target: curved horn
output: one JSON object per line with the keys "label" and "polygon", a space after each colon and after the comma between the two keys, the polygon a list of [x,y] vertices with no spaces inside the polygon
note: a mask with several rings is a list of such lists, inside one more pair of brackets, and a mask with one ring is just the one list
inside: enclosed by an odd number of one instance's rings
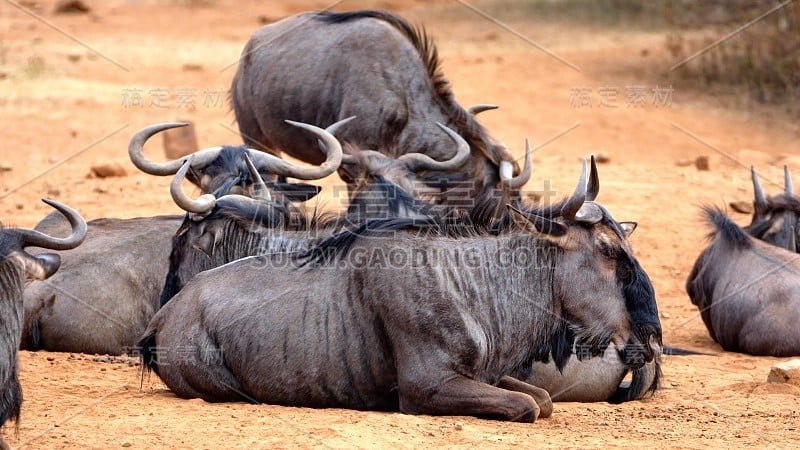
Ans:
{"label": "curved horn", "polygon": [[34,246],[54,250],[67,250],[75,248],[81,244],[85,238],[88,230],[88,227],[85,221],[78,212],[63,204],[49,199],[42,199],[42,201],[56,209],[67,218],[72,228],[72,233],[67,238],[55,238],[44,234],[36,230],[20,229],[14,230],[22,236],[22,247]]}
{"label": "curved horn", "polygon": [[563,205],[561,209],[561,216],[566,219],[570,220],[574,220],[577,213],[581,208],[586,200],[587,188],[587,167],[586,160],[583,160],[582,165],[582,172],[576,188],[572,195]]}
{"label": "curved horn", "polygon": [[469,114],[474,116],[483,112],[490,110],[498,109],[499,107],[498,105],[488,104],[478,104],[468,107],[467,111]]}
{"label": "curved horn", "polygon": [[595,156],[591,154],[590,171],[588,183],[586,200],[591,201],[595,200],[599,192],[599,177],[596,164]]}
{"label": "curved horn", "polygon": [[[308,167],[299,166],[269,154],[251,149],[250,155],[255,166],[260,169],[277,175],[304,180],[314,180],[324,178],[337,170],[342,161],[342,148],[338,140],[329,132],[318,127],[300,122],[286,120],[285,122],[291,125],[308,130],[317,135],[318,139],[323,147],[326,154],[326,159],[320,166]],[[352,119],[351,117],[334,124],[328,128],[334,127]]]}
{"label": "curved horn", "polygon": [[437,161],[426,155],[421,153],[407,153],[397,158],[398,161],[403,161],[409,169],[413,171],[426,170],[437,170],[444,171],[457,169],[465,164],[470,155],[470,149],[468,144],[459,134],[440,123],[436,121],[436,125],[444,131],[457,146],[456,154],[451,158],[445,161]]}
{"label": "curved horn", "polygon": [[[144,128],[137,132],[130,140],[128,150],[131,161],[139,170],[152,175],[162,176],[173,175],[180,169],[183,163],[183,159],[177,159],[169,162],[159,163],[147,160],[143,154],[143,146],[148,139],[159,132],[178,127],[190,125],[187,123],[179,123],[165,123],[152,125]],[[194,165],[195,168],[202,168],[218,156],[221,147],[212,147],[194,153],[196,157]]]}
{"label": "curved horn", "polygon": [[[531,150],[527,139],[526,138],[525,147],[525,160],[522,172],[515,177],[508,177],[508,175],[501,170],[501,182],[510,189],[518,189],[528,182],[531,176],[532,170]],[[506,167],[510,167],[514,170],[510,162]],[[506,161],[502,161],[501,164],[508,162]]]}
{"label": "curved horn", "polygon": [[790,173],[787,165],[784,165],[785,188],[785,193],[787,197],[791,198],[793,195],[793,185]]}
{"label": "curved horn", "polygon": [[[357,117],[355,116],[351,116],[347,118],[334,123],[327,127],[325,131],[335,136],[341,127]],[[356,164],[356,160],[354,156],[343,152],[342,157],[342,164]],[[322,141],[318,139],[318,143],[324,152],[324,145]]]}
{"label": "curved horn", "polygon": [[261,199],[268,201],[272,201],[271,193],[260,174],[252,162],[247,152],[244,153],[244,158],[252,179],[253,179],[254,193],[254,198]]}
{"label": "curved horn", "polygon": [[182,183],[190,166],[193,165],[194,155],[191,155],[183,164],[174,177],[170,185],[170,192],[174,202],[185,211],[192,213],[205,214],[211,211],[214,207],[216,203],[215,197],[210,194],[201,195],[197,200],[193,200],[186,195],[182,188]]}
{"label": "curved horn", "polygon": [[753,166],[751,166],[751,174],[753,183],[754,191],[754,201],[755,209],[761,211],[767,207],[767,202],[766,197],[757,175]]}

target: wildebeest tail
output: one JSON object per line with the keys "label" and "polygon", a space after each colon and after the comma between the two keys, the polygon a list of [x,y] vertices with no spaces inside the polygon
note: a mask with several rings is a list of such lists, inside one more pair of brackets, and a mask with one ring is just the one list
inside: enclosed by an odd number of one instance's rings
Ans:
{"label": "wildebeest tail", "polygon": [[714,356],[713,354],[702,352],[684,349],[676,347],[668,346],[663,346],[661,350],[663,355],[674,356],[690,356],[697,355]]}
{"label": "wildebeest tail", "polygon": [[751,244],[748,236],[742,228],[735,223],[722,211],[716,207],[707,205],[702,208],[706,220],[714,227],[716,234],[721,236],[724,240],[738,248],[748,248]]}
{"label": "wildebeest tail", "polygon": [[653,394],[657,390],[661,377],[660,358],[657,357],[652,363],[646,364],[640,368],[633,371],[630,383],[626,386],[620,386],[615,394],[609,401],[609,403],[616,404],[635,400],[639,400]]}
{"label": "wildebeest tail", "polygon": [[152,371],[159,375],[158,368],[157,352],[156,341],[157,327],[151,324],[137,343],[136,347],[140,356],[140,360],[142,368],[142,378],[144,376],[145,371]]}

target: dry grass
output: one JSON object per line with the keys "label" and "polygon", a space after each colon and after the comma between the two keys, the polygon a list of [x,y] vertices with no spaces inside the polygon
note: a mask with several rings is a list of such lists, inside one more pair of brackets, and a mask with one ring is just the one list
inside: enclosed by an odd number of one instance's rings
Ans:
{"label": "dry grass", "polygon": [[756,1],[744,1],[727,2],[721,6],[719,2],[695,2],[677,1],[672,3],[670,9],[664,11],[670,21],[682,24],[680,31],[677,26],[667,37],[667,47],[676,61],[689,60],[674,70],[674,75],[699,88],[710,90],[712,94],[725,92],[737,94],[746,93],[751,99],[761,102],[783,105],[793,114],[800,114],[800,108],[796,103],[800,95],[800,6],[791,4],[771,14],[747,28],[714,46],[718,40],[775,7],[778,2]]}

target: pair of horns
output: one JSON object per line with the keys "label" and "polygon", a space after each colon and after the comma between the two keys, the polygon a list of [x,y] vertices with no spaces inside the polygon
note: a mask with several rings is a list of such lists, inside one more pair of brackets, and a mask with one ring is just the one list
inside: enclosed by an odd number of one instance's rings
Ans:
{"label": "pair of horns", "polygon": [[[294,126],[316,133],[326,155],[326,160],[319,166],[299,166],[267,153],[249,148],[247,151],[254,165],[261,171],[303,180],[312,180],[324,178],[336,171],[341,163],[342,154],[341,145],[331,133],[308,124],[286,120],[286,122]],[[143,146],[148,139],[159,132],[178,127],[187,126],[187,123],[163,123],[145,127],[132,137],[129,144],[129,156],[134,165],[145,173],[160,176],[174,175],[178,172],[185,161],[181,158],[162,163],[158,163],[147,160],[143,154]],[[201,170],[217,158],[223,147],[211,147],[193,153],[192,169]],[[338,122],[330,127],[340,126],[355,118],[351,117]]]}
{"label": "pair of horns", "polygon": [[[751,166],[751,173],[754,189],[754,202],[756,210],[762,210],[767,207],[767,198],[761,185],[756,172],[753,166]],[[793,183],[789,171],[788,166],[784,164],[784,192],[787,197],[792,198],[793,196]]]}
{"label": "pair of horns", "polygon": [[[594,157],[592,154],[587,178],[587,161],[583,160],[581,174],[575,190],[571,196],[564,202],[558,214],[567,220],[589,223],[594,224],[603,219],[603,212],[599,205],[594,202],[599,192],[599,178]],[[567,231],[567,225],[535,213],[523,212],[510,205],[509,206],[513,211],[526,217],[538,231],[556,237],[565,235]]]}
{"label": "pair of horns", "polygon": [[21,244],[23,248],[33,246],[53,250],[67,250],[75,248],[81,244],[85,238],[88,230],[88,227],[85,221],[78,212],[63,204],[49,199],[42,199],[43,202],[53,207],[66,217],[72,228],[71,234],[65,238],[55,238],[35,230],[23,229],[11,229],[21,236]]}
{"label": "pair of horns", "polygon": [[[500,162],[499,171],[501,183],[506,187],[510,189],[519,189],[530,180],[531,170],[530,147],[526,139],[525,160],[523,169],[521,173],[515,177],[513,175],[513,162],[504,160]],[[476,104],[467,109],[468,114],[474,116],[485,111],[498,109],[499,105],[489,104]]]}
{"label": "pair of horns", "polygon": [[[194,201],[182,190],[182,183],[190,167],[196,167],[197,154],[192,154],[177,171],[170,185],[170,192],[174,202],[187,212],[199,214],[206,214],[212,210],[216,204],[216,198],[210,194],[204,194]],[[325,168],[324,173],[330,174],[337,170],[342,158],[342,152],[341,145],[331,133],[354,118],[354,116],[337,122],[324,129],[312,125],[287,120],[286,122],[294,126],[308,130],[317,135],[321,145],[326,153],[326,161],[318,168]],[[257,164],[261,155],[265,155],[278,160],[289,166],[293,165],[273,156],[256,151],[250,151],[245,154],[245,161],[254,183],[254,197],[271,201],[271,193],[260,175],[259,170],[264,170],[264,166]],[[303,179],[316,179],[322,177],[308,178],[302,178],[291,175],[285,175]],[[285,174],[285,172],[273,172],[279,174]],[[271,169],[279,166],[270,165]]]}
{"label": "pair of horns", "polygon": [[[455,155],[447,160],[443,161],[438,161],[422,153],[408,153],[400,156],[394,160],[405,165],[409,170],[414,171],[430,170],[443,171],[454,170],[464,165],[468,160],[470,153],[470,149],[467,143],[459,134],[437,121],[436,125],[446,133],[457,146]],[[384,160],[391,157],[374,150],[363,150],[361,153],[367,156],[379,158],[378,160]],[[343,155],[342,162],[346,164],[358,164],[357,159],[352,155]]]}

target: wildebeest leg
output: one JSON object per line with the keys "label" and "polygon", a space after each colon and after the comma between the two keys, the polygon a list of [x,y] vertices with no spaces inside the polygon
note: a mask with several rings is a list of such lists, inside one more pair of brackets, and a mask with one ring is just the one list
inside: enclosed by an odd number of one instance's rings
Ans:
{"label": "wildebeest leg", "polygon": [[549,393],[544,389],[532,385],[509,376],[503,376],[498,384],[499,389],[500,388],[527,394],[534,398],[540,409],[539,417],[544,418],[548,417],[552,414],[553,406]]}
{"label": "wildebeest leg", "polygon": [[400,410],[405,413],[418,414],[469,415],[509,421],[534,422],[540,413],[540,409],[535,399],[526,393],[514,392],[461,376],[456,375],[435,388],[416,386],[410,385],[400,389]]}

